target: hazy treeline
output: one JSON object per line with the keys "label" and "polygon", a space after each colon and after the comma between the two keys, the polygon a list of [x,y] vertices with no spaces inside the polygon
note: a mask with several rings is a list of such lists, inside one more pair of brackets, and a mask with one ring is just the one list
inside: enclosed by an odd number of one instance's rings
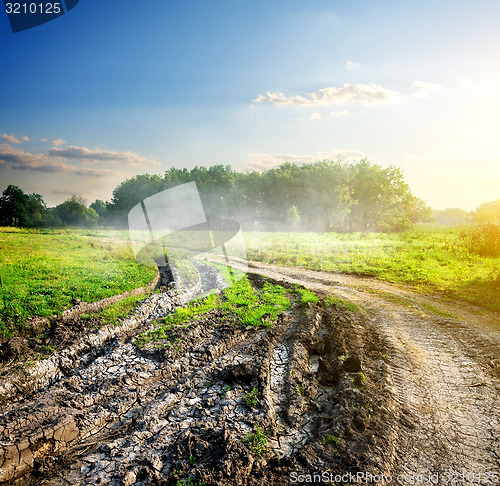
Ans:
{"label": "hazy treeline", "polygon": [[[54,208],[47,208],[39,194],[26,195],[17,186],[9,186],[0,197],[0,224],[23,226],[91,226],[99,224],[126,228],[129,210],[146,198],[168,188],[191,181],[196,181],[207,217],[231,218],[241,223],[244,229],[311,231],[394,231],[406,229],[418,221],[435,221],[430,208],[412,194],[399,168],[392,166],[385,169],[364,159],[355,163],[326,161],[300,166],[286,162],[278,168],[261,172],[239,173],[226,166],[196,167],[192,170],[171,168],[163,176],[144,174],[125,180],[114,189],[111,201],[96,200],[88,208],[80,197],[75,196]],[[466,218],[484,222],[500,223],[500,201],[484,204],[471,215],[466,214]],[[449,217],[464,218],[463,210],[444,210],[453,212]]]}
{"label": "hazy treeline", "polygon": [[107,206],[107,217],[125,223],[129,209],[148,196],[185,182],[196,181],[207,217],[230,218],[240,222],[245,229],[321,231],[336,230],[342,231],[361,230],[395,230],[407,227],[419,220],[431,217],[430,211],[422,201],[412,195],[399,168],[391,167],[384,169],[366,160],[351,164],[327,161],[299,166],[295,164],[285,163],[278,168],[263,172],[239,173],[224,165],[215,165],[208,168],[196,166],[193,170],[171,168],[163,177],[145,174],[126,180],[113,191],[112,201]]}
{"label": "hazy treeline", "polygon": [[93,208],[86,207],[86,203],[84,199],[78,196],[73,196],[68,200],[54,208],[47,208],[42,196],[38,194],[26,194],[18,187],[10,184],[2,193],[0,200],[0,226],[32,227],[90,226],[98,225],[99,220],[99,216]]}

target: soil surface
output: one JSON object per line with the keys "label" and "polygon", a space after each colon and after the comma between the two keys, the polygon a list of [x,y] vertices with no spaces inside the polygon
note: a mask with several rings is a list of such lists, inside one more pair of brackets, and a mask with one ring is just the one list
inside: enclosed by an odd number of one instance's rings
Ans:
{"label": "soil surface", "polygon": [[[16,355],[25,352],[26,343],[14,341],[8,351],[11,362],[0,378],[0,484],[89,485],[210,485],[367,484],[469,484],[494,485],[500,483],[500,323],[499,314],[371,279],[252,263],[250,282],[259,289],[268,281],[287,287],[294,304],[272,327],[242,327],[215,310],[188,326],[177,329],[166,346],[137,348],[133,339],[180,303],[170,290],[146,299],[129,319],[117,326],[86,331],[71,321],[70,331],[60,328],[66,348],[31,368],[16,369]],[[300,284],[323,296],[335,296],[357,303],[358,313],[324,302],[302,304],[292,284]]]}

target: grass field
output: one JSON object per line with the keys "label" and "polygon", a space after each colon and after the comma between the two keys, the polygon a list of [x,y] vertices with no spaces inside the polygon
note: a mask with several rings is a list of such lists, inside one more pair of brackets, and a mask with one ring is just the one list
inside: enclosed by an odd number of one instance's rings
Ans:
{"label": "grass field", "polygon": [[[245,234],[249,260],[320,270],[375,276],[383,280],[410,284],[420,291],[438,292],[495,310],[500,311],[500,256],[482,256],[475,253],[471,244],[477,237],[466,239],[461,236],[463,229],[417,229],[411,232],[394,234],[376,233],[361,234],[276,233],[249,232]],[[23,230],[12,228],[0,228],[0,274],[2,285],[0,300],[0,339],[23,330],[23,324],[31,315],[48,316],[69,308],[72,297],[91,302],[143,286],[155,276],[155,268],[138,265],[135,260],[128,239],[128,232],[105,230]]]}
{"label": "grass field", "polygon": [[490,309],[500,311],[500,258],[477,255],[470,246],[470,239],[462,237],[468,230],[459,228],[433,229],[420,228],[410,232],[400,233],[351,233],[347,234],[329,233],[245,233],[249,259],[261,262],[300,267],[313,270],[333,271],[350,274],[371,275],[386,281],[411,284],[418,290],[444,293],[452,297],[475,303]]}
{"label": "grass field", "polygon": [[0,276],[2,280],[2,294],[0,298],[0,338],[5,337],[22,327],[27,318],[33,315],[48,316],[60,312],[70,306],[71,298],[76,298],[89,302],[95,301],[145,285],[155,277],[155,268],[141,266],[136,263],[125,232],[74,230],[22,230],[11,228],[0,228]]}

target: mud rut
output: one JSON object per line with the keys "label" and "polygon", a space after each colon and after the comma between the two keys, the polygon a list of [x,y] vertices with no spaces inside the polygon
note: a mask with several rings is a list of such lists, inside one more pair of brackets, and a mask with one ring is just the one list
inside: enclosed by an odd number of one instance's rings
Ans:
{"label": "mud rut", "polygon": [[[267,277],[283,285],[299,283],[318,292],[349,298],[364,308],[358,314],[320,305],[295,305],[271,328],[243,328],[225,320],[214,310],[195,325],[180,329],[172,347],[138,349],[133,343],[134,336],[148,328],[151,321],[178,305],[172,294],[153,295],[120,327],[100,338],[83,339],[49,360],[51,366],[39,367],[37,374],[2,387],[4,401],[0,418],[0,484],[108,484],[112,485],[155,484],[206,484],[229,485],[288,484],[301,473],[334,475],[360,472],[389,475],[406,474],[399,484],[497,484],[500,459],[500,352],[497,314],[466,311],[457,304],[457,321],[425,313],[424,299],[402,288],[366,279],[255,264],[250,280],[259,288]],[[267,452],[259,455],[249,449],[248,435],[258,426],[268,436]],[[250,407],[243,397],[255,387],[259,392],[257,407]]]}

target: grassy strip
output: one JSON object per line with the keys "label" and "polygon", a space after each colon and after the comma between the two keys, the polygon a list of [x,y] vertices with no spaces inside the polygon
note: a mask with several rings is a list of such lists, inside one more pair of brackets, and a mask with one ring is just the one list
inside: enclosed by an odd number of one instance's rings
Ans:
{"label": "grassy strip", "polygon": [[251,285],[247,278],[243,278],[235,284],[224,291],[223,298],[220,308],[228,315],[235,317],[243,326],[267,324],[271,326],[273,322],[281,312],[290,308],[291,304],[289,299],[286,295],[286,291],[282,286],[266,283],[260,293],[255,290]]}
{"label": "grassy strip", "polygon": [[72,298],[77,298],[90,303],[143,286],[154,278],[157,269],[142,266],[136,263],[131,247],[117,232],[112,232],[107,236],[104,232],[88,234],[81,231],[41,231],[0,228],[0,275],[2,283],[2,295],[0,299],[0,338],[6,338],[16,333],[23,333],[25,321],[33,315],[48,316],[59,313],[70,306]]}
{"label": "grassy strip", "polygon": [[129,316],[139,302],[148,297],[148,293],[141,294],[130,296],[103,309],[93,314],[83,314],[81,318],[96,318],[101,320],[104,325],[120,325],[120,320]]}
{"label": "grassy strip", "polygon": [[351,301],[330,296],[327,296],[324,301],[326,306],[330,306],[342,311],[359,312],[359,307]]}
{"label": "grassy strip", "polygon": [[136,338],[135,343],[138,347],[143,347],[151,341],[170,339],[172,329],[193,322],[199,317],[216,309],[222,311],[224,317],[244,326],[262,326],[271,327],[280,313],[291,308],[291,303],[283,287],[266,283],[260,292],[253,288],[247,278],[243,277],[220,295],[212,294],[205,298],[194,301],[183,307],[176,308],[174,312],[165,317],[163,325],[140,335]]}
{"label": "grassy strip", "polygon": [[268,263],[300,267],[309,269],[375,276],[385,281],[407,283],[422,291],[442,292],[455,298],[467,300],[493,310],[500,311],[500,257],[490,257],[482,256],[468,250],[460,229],[422,229],[410,232],[393,234],[379,233],[362,234],[358,233],[347,234],[325,233],[246,233],[247,246],[249,259]]}
{"label": "grassy strip", "polygon": [[314,292],[311,291],[305,288],[304,288],[297,284],[294,285],[295,291],[299,296],[301,300],[301,303],[304,304],[309,303],[307,302],[317,303],[319,299]]}

